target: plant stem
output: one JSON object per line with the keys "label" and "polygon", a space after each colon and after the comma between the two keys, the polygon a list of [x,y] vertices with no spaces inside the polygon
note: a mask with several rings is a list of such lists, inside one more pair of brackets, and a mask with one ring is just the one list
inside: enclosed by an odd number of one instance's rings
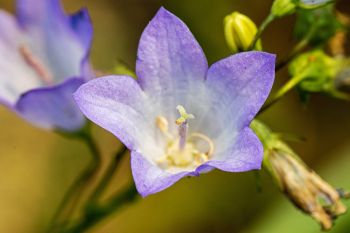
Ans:
{"label": "plant stem", "polygon": [[112,160],[104,174],[100,182],[90,197],[88,202],[87,203],[88,206],[92,201],[92,203],[96,201],[105,189],[108,184],[111,180],[115,171],[116,171],[121,161],[124,157],[125,154],[126,156],[127,148],[123,145],[122,144],[122,148],[117,152],[115,156]]}
{"label": "plant stem", "polygon": [[317,28],[317,22],[315,22],[303,39],[298,42],[294,47],[292,51],[288,54],[289,55],[277,63],[276,67],[276,71],[280,70],[282,68],[286,65],[300,53],[308,44],[310,40],[315,33]]}
{"label": "plant stem", "polygon": [[274,15],[270,13],[264,20],[258,29],[258,30],[255,36],[253,41],[249,47],[249,50],[253,50],[254,49],[256,44],[259,39],[260,39],[261,35],[265,29],[275,18],[275,16]]}
{"label": "plant stem", "polygon": [[[51,222],[48,229],[48,232],[52,233],[59,224],[61,220],[65,220],[71,213],[73,211],[78,198],[79,198],[81,193],[85,188],[85,187],[94,176],[100,166],[101,162],[101,156],[97,146],[91,135],[90,129],[90,125],[87,125],[84,129],[74,134],[70,134],[59,132],[58,133],[66,137],[71,138],[82,140],[90,150],[92,157],[92,159],[87,167],[83,171],[73,182],[68,189],[63,198],[58,208],[54,214]],[[65,213],[68,216],[64,216]],[[68,205],[71,204],[71,206]]]}
{"label": "plant stem", "polygon": [[137,191],[133,182],[129,187],[121,192],[122,193],[117,194],[103,205],[99,206],[100,205],[91,206],[85,213],[81,220],[71,227],[65,231],[62,232],[66,233],[81,233],[86,231],[98,223],[104,218],[108,216],[118,210],[123,206],[128,203],[134,200],[137,196]]}
{"label": "plant stem", "polygon": [[[316,33],[317,29],[317,22],[315,22],[310,29],[303,39],[298,42],[288,56],[277,63],[276,67],[276,71],[280,70],[282,68],[286,65],[305,48],[308,44],[313,35]],[[272,100],[264,106],[261,109],[258,114],[262,113],[277,102],[287,93],[300,82],[304,78],[304,74],[299,74],[291,79],[280,89]]]}
{"label": "plant stem", "polygon": [[305,76],[302,73],[296,76],[295,76],[288,81],[276,94],[270,102],[263,106],[260,110],[257,115],[261,114],[285,96],[285,94],[286,94],[301,81],[302,81]]}

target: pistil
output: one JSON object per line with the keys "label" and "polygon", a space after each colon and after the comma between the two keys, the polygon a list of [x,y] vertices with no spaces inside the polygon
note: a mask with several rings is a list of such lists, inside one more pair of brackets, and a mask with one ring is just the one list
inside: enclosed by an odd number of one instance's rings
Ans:
{"label": "pistil", "polygon": [[[189,168],[193,169],[208,161],[211,157],[214,151],[214,144],[210,138],[200,133],[194,132],[188,135],[189,124],[188,119],[194,119],[194,115],[188,114],[183,106],[179,105],[175,108],[180,112],[180,116],[175,122],[178,126],[178,134],[179,135],[175,136],[169,133],[168,128],[168,122],[165,117],[161,116],[157,116],[155,123],[157,127],[167,139],[167,143],[164,151],[164,155],[156,160],[157,164],[164,169],[185,168]],[[203,141],[207,145],[206,149],[202,147],[198,148],[199,143],[203,145]]]}
{"label": "pistil", "polygon": [[185,147],[187,138],[188,130],[188,119],[194,119],[194,115],[190,114],[188,114],[183,106],[179,105],[175,108],[179,111],[180,115],[180,118],[177,119],[175,123],[178,125],[179,125],[179,147],[180,151],[183,151]]}
{"label": "pistil", "polygon": [[187,119],[186,121],[180,124],[179,127],[179,147],[180,151],[183,151],[185,147],[187,138],[188,128],[188,124]]}

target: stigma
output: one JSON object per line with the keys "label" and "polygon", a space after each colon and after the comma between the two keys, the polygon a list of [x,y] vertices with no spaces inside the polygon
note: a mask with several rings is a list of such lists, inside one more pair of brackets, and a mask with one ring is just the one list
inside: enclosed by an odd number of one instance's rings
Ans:
{"label": "stigma", "polygon": [[156,125],[158,129],[166,139],[166,143],[163,155],[155,161],[160,168],[167,170],[181,169],[192,170],[206,162],[210,159],[214,151],[214,142],[207,136],[198,132],[189,133],[189,120],[195,119],[195,115],[187,113],[186,109],[182,105],[178,105],[176,108],[181,116],[174,122],[177,126],[177,131],[172,134],[169,130],[169,124],[167,120],[164,116],[158,116],[156,119]]}

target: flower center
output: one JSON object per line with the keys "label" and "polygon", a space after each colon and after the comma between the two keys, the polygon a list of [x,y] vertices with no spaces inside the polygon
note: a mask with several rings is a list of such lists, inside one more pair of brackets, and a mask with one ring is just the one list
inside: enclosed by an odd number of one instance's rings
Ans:
{"label": "flower center", "polygon": [[39,77],[43,83],[44,82],[46,84],[52,84],[53,82],[53,77],[49,70],[47,69],[40,59],[34,56],[34,55],[27,46],[23,45],[20,45],[18,49],[19,52],[22,57],[27,64],[27,65],[31,67]]}
{"label": "flower center", "polygon": [[210,138],[203,134],[199,133],[192,133],[188,135],[189,124],[189,120],[195,118],[193,114],[188,114],[183,106],[179,105],[176,107],[180,114],[180,116],[175,122],[178,127],[178,133],[175,137],[169,133],[168,128],[168,122],[164,116],[158,116],[156,120],[156,124],[158,128],[162,133],[166,137],[167,141],[163,156],[156,160],[157,165],[163,169],[180,168],[184,168],[193,169],[199,166],[209,160],[213,153],[214,149],[214,144]]}

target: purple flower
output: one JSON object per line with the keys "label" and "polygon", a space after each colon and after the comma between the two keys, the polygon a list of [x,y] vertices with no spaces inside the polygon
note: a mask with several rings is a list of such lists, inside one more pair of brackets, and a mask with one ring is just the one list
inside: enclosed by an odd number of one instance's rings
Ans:
{"label": "purple flower", "polygon": [[88,60],[88,56],[92,38],[92,28],[88,12],[84,9],[71,16],[65,14],[58,0],[17,0],[17,18],[0,9],[0,102],[33,124],[46,129],[57,129],[67,131],[74,131],[80,129],[85,123],[85,118],[77,107],[72,97],[72,93],[82,84],[93,76]]}
{"label": "purple flower", "polygon": [[259,52],[246,52],[229,57],[214,64],[208,69],[207,62],[202,50],[185,24],[175,16],[162,7],[142,34],[139,46],[136,68],[138,80],[123,76],[108,76],[91,81],[81,86],[74,95],[79,107],[88,118],[117,136],[131,151],[131,163],[133,176],[139,193],[144,196],[161,191],[186,176],[197,176],[201,173],[217,168],[229,172],[241,172],[260,168],[263,154],[262,144],[248,126],[268,96],[274,77],[275,56],[267,53]]}

